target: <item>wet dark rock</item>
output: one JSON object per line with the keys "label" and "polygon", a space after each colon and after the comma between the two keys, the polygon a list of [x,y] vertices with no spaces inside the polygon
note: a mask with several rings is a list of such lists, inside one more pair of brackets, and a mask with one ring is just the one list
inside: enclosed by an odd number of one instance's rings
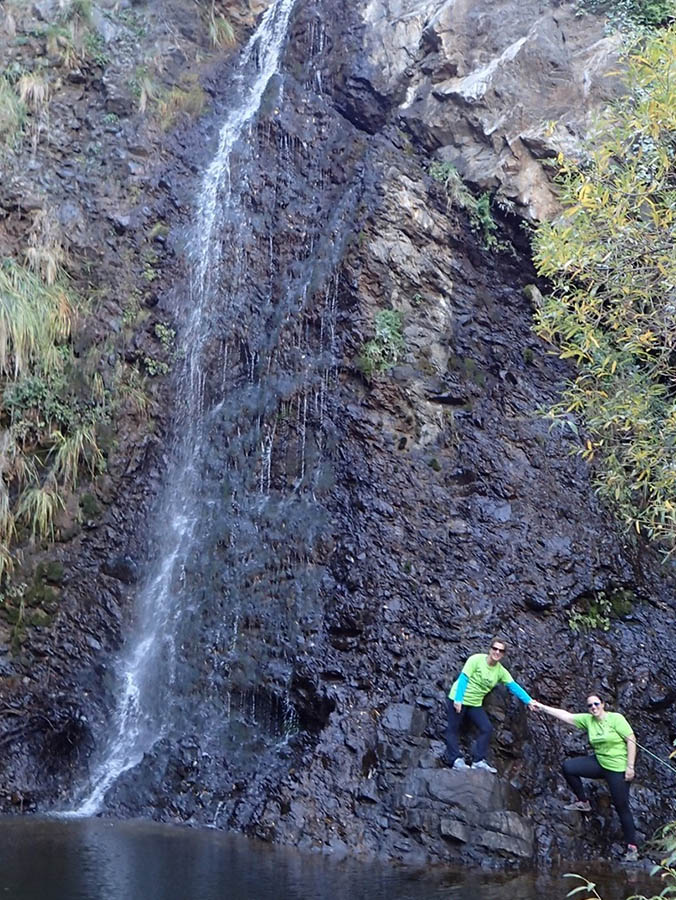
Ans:
{"label": "wet dark rock", "polygon": [[672,706],[676,700],[676,689],[671,687],[667,688],[663,687],[660,689],[653,689],[649,694],[646,705],[648,709],[655,711],[663,710]]}
{"label": "wet dark rock", "polygon": [[139,574],[138,566],[135,560],[131,557],[127,555],[113,557],[103,563],[101,567],[102,572],[126,584],[134,584],[138,580]]}
{"label": "wet dark rock", "polygon": [[526,606],[536,612],[544,612],[552,608],[553,604],[553,599],[547,595],[526,593],[524,598]]}
{"label": "wet dark rock", "polygon": [[393,704],[384,711],[381,718],[381,724],[383,728],[393,731],[405,732],[409,734],[419,736],[424,732],[426,725],[426,716],[423,711],[414,706],[405,704]]}

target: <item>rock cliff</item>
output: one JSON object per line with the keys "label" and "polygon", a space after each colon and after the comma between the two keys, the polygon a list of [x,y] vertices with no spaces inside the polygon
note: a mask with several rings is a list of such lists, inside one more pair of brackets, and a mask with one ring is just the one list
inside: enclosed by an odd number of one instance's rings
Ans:
{"label": "rock cliff", "polygon": [[[180,738],[161,741],[110,791],[107,810],[239,829],[306,849],[368,854],[409,862],[463,862],[498,867],[606,852],[620,832],[601,789],[585,827],[563,808],[560,758],[582,746],[576,737],[497,692],[490,700],[497,774],[452,772],[443,765],[444,695],[468,654],[482,649],[498,630],[512,641],[507,667],[532,694],[545,702],[579,708],[590,689],[607,696],[630,718],[642,742],[664,757],[674,735],[673,591],[671,574],[648,549],[630,542],[595,497],[590,472],[573,454],[574,435],[551,431],[538,410],[557,397],[568,371],[531,332],[533,270],[521,221],[551,214],[556,205],[543,159],[576,144],[598,106],[616,92],[617,41],[595,17],[576,17],[572,3],[444,0],[308,3],[298,0],[281,77],[265,99],[243,179],[261,235],[251,245],[244,279],[250,287],[237,336],[238,347],[265,331],[255,317],[274,257],[280,284],[313,247],[311,297],[278,344],[280,357],[301,346],[297,328],[317,346],[329,295],[335,332],[329,402],[303,425],[302,442],[327,461],[313,497],[323,513],[314,538],[302,537],[311,609],[288,632],[279,608],[258,611],[249,627],[252,658],[277,635],[289,677],[293,732],[264,755],[206,754],[200,717],[221,717],[228,687],[195,688],[193,725]],[[16,618],[5,626],[2,688],[3,808],[36,810],[64,804],[83,776],[113,702],[115,653],[132,628],[135,587],[162,540],[148,538],[148,525],[179,417],[170,371],[173,361],[155,326],[180,330],[189,301],[186,243],[199,173],[208,165],[237,51],[224,60],[186,3],[97,7],[105,53],[60,76],[50,106],[50,137],[7,154],[1,196],[0,244],[4,254],[18,256],[35,210],[50,207],[67,236],[72,276],[99,296],[86,346],[105,344],[104,368],[121,360],[146,367],[154,427],[131,409],[119,419],[105,474],[75,497],[72,516],[58,523],[56,545],[26,545],[25,577],[36,590],[35,605],[51,603],[53,620],[21,629],[19,650]],[[428,173],[433,160],[453,165],[474,191],[496,193],[491,215],[501,229],[495,242]],[[669,817],[665,773],[642,758],[633,801],[644,836]],[[365,371],[362,353],[384,308],[399,312],[404,346],[390,371]],[[165,126],[146,75],[152,46],[163,60],[152,71],[166,93],[200,86],[209,102],[198,122],[185,110]],[[3,36],[3,46],[18,65],[48,52],[38,24],[55,13],[48,4],[37,4]],[[294,470],[301,431],[280,412],[280,441],[271,452],[269,481],[278,486]],[[570,616],[604,604],[610,630],[573,631]],[[242,39],[260,9],[229,5]],[[287,545],[280,554],[290,582],[295,573]],[[294,386],[279,409],[294,410]]]}

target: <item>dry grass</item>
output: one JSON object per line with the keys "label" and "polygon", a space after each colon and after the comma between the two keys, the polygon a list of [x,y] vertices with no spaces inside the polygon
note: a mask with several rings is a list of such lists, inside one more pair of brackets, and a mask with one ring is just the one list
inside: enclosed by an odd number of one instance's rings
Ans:
{"label": "dry grass", "polygon": [[167,130],[172,127],[183,117],[197,118],[203,112],[207,102],[207,95],[197,81],[193,79],[192,82],[186,82],[185,87],[175,87],[158,102],[158,111],[159,123],[162,130]]}
{"label": "dry grass", "polygon": [[137,75],[135,88],[138,95],[138,109],[141,114],[145,113],[151,102],[156,102],[159,98],[160,94],[160,90],[156,82],[148,72],[144,70]]}
{"label": "dry grass", "polygon": [[28,73],[21,76],[18,81],[16,87],[20,100],[27,108],[36,113],[39,113],[45,110],[49,102],[50,93],[49,84],[45,77],[37,73]]}
{"label": "dry grass", "polygon": [[209,36],[212,46],[226,48],[235,46],[237,41],[233,26],[228,19],[223,16],[215,16],[212,14],[209,20]]}
{"label": "dry grass", "polygon": [[143,420],[147,420],[151,412],[151,399],[146,389],[146,379],[137,368],[131,368],[118,364],[115,375],[115,387],[114,391],[116,410],[117,414],[131,412]]}
{"label": "dry grass", "polygon": [[92,0],[71,0],[66,12],[66,18],[69,20],[77,20],[87,25],[91,23],[93,8]]}
{"label": "dry grass", "polygon": [[32,226],[28,238],[29,247],[24,251],[27,264],[35,272],[39,273],[48,286],[54,285],[59,277],[63,275],[63,268],[67,259],[67,255],[62,243],[61,233],[54,217],[49,214],[45,209],[35,212]]}
{"label": "dry grass", "polygon": [[64,67],[71,71],[81,63],[83,52],[82,30],[79,26],[77,21],[73,21],[65,25],[56,24],[48,27],[45,33],[47,54],[52,57],[56,57]]}

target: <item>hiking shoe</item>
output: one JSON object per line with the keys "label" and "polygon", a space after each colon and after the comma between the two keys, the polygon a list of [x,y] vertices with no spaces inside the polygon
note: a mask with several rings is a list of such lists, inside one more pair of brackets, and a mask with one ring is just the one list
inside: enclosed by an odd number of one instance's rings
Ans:
{"label": "hiking shoe", "polygon": [[455,770],[461,770],[469,768],[463,758],[459,757],[460,758],[456,758],[451,768]]}
{"label": "hiking shoe", "polygon": [[591,807],[588,801],[578,800],[574,802],[566,805],[565,804],[564,809],[570,811],[591,812]]}
{"label": "hiking shoe", "polygon": [[488,764],[485,760],[480,760],[472,763],[471,769],[482,769],[489,772],[495,774],[497,773],[497,769]]}
{"label": "hiking shoe", "polygon": [[622,861],[627,862],[636,862],[639,858],[637,845],[627,845],[627,849],[622,858]]}

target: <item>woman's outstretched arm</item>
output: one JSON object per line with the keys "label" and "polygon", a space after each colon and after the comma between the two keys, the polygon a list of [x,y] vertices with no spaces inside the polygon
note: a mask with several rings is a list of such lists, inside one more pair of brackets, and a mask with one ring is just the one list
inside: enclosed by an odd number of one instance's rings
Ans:
{"label": "woman's outstretched arm", "polygon": [[541,710],[571,726],[575,726],[575,722],[573,714],[563,709],[548,706],[538,701],[535,701],[534,708],[537,710]]}

